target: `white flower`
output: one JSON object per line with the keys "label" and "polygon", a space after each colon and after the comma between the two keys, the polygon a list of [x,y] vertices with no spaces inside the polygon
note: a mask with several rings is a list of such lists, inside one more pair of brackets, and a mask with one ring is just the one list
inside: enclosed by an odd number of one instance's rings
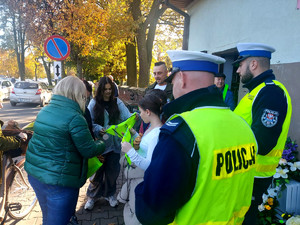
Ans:
{"label": "white flower", "polygon": [[290,165],[290,170],[292,171],[296,171],[298,168],[300,171],[300,161],[299,161],[292,163],[288,163],[289,167]]}
{"label": "white flower", "polygon": [[279,162],[279,165],[286,165],[287,164],[287,160],[282,158],[281,158]]}
{"label": "white flower", "polygon": [[272,177],[276,178],[280,178],[280,177],[284,178],[288,178],[287,172],[289,172],[289,170],[287,169],[283,169],[279,166],[280,167],[276,168],[276,172],[274,176]]}
{"label": "white flower", "polygon": [[277,196],[277,189],[276,188],[275,188],[268,189],[268,192],[269,196],[273,198]]}
{"label": "white flower", "polygon": [[286,221],[286,225],[299,225],[300,223],[300,216],[294,216],[292,217]]}
{"label": "white flower", "polygon": [[261,212],[265,210],[265,208],[264,204],[260,204],[258,207],[258,210]]}
{"label": "white flower", "polygon": [[263,203],[267,202],[267,201],[269,197],[268,195],[264,194],[262,196]]}
{"label": "white flower", "polygon": [[274,187],[275,191],[277,191],[277,192],[281,190],[281,186],[283,185],[278,185],[280,186],[276,186],[275,189]]}

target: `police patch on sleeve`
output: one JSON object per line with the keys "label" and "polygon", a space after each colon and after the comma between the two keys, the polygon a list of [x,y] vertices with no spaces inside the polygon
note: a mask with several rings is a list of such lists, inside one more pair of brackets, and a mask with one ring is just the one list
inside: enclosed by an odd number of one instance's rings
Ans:
{"label": "police patch on sleeve", "polygon": [[272,127],[276,125],[278,121],[278,119],[279,113],[276,111],[271,110],[267,109],[265,109],[261,118],[262,124],[266,127]]}

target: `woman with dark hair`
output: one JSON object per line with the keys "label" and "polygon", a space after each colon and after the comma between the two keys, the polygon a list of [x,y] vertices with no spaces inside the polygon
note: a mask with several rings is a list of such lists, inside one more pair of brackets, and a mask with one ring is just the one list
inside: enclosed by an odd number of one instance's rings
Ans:
{"label": "woman with dark hair", "polygon": [[139,183],[143,181],[144,172],[150,164],[153,152],[158,140],[159,135],[162,124],[160,117],[162,106],[166,103],[162,101],[166,95],[164,91],[160,90],[155,90],[162,93],[156,93],[146,94],[143,99],[140,100],[138,104],[140,112],[140,116],[145,123],[149,123],[149,127],[146,131],[142,137],[139,148],[137,151],[127,142],[121,143],[123,152],[127,153],[131,161],[136,166],[125,167],[124,173],[127,180],[123,186],[118,196],[118,201],[125,203],[124,210],[124,221],[126,225],[136,225],[140,224],[135,215],[135,198],[134,189]]}
{"label": "woman with dark hair", "polygon": [[119,98],[114,97],[114,87],[110,78],[105,76],[100,79],[95,98],[90,101],[88,108],[90,111],[93,123],[93,130],[95,137],[103,140],[106,145],[105,152],[101,155],[105,158],[102,166],[90,179],[90,184],[87,191],[88,200],[83,208],[90,210],[94,207],[95,202],[103,196],[109,203],[111,207],[115,207],[118,203],[114,195],[116,191],[116,181],[120,171],[120,166],[119,162],[121,149],[120,138],[105,133],[105,131],[109,126],[118,124],[128,119],[131,115],[128,109]]}
{"label": "woman with dark hair", "polygon": [[[152,89],[146,92],[148,93],[145,95],[151,94],[156,96],[160,98],[162,103],[162,105],[163,105],[167,104],[168,100],[167,98],[167,94],[163,91],[159,89]],[[149,127],[150,124],[148,123],[146,123],[142,121],[141,125],[140,126],[139,132],[140,134],[144,134]],[[162,114],[161,113],[160,118],[163,124],[166,120]]]}
{"label": "woman with dark hair", "polygon": [[[146,94],[139,102],[138,104],[140,112],[140,116],[145,123],[149,123],[149,127],[144,134],[141,140],[140,149],[136,152],[129,142],[122,142],[122,151],[126,153],[134,164],[144,170],[146,170],[150,163],[153,151],[157,143],[160,130],[160,128],[163,124],[160,118],[160,115],[162,111],[162,107],[164,103],[161,98],[157,95],[151,94]],[[163,92],[164,91],[158,90],[159,91]]]}

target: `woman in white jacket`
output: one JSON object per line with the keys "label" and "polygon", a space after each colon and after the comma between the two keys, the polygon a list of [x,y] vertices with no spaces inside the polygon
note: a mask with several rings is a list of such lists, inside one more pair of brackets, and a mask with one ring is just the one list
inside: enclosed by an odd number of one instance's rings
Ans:
{"label": "woman in white jacket", "polygon": [[127,182],[123,186],[118,196],[118,200],[121,202],[126,203],[124,207],[124,220],[125,224],[130,225],[140,224],[135,215],[135,200],[134,189],[139,183],[143,181],[144,172],[148,167],[151,161],[152,155],[155,147],[158,141],[160,130],[162,123],[160,117],[162,107],[165,102],[166,97],[164,92],[160,90],[156,90],[146,95],[138,103],[140,112],[140,116],[145,123],[150,123],[150,125],[142,137],[139,149],[136,151],[128,142],[124,142],[120,145],[122,146],[121,150],[127,154],[134,165],[130,167],[125,168],[124,172]]}

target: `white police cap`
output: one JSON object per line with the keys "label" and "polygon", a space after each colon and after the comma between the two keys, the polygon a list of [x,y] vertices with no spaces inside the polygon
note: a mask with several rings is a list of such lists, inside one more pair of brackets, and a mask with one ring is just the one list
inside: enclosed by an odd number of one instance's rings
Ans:
{"label": "white police cap", "polygon": [[205,71],[210,72],[215,74],[218,73],[218,65],[224,63],[226,60],[220,57],[205,53],[197,51],[177,50],[168,50],[167,53],[172,61],[173,67],[171,75],[166,79],[166,81],[171,82],[176,72],[183,71]]}
{"label": "white police cap", "polygon": [[238,63],[239,63],[249,57],[263,57],[271,59],[271,54],[276,51],[275,50],[273,47],[265,44],[259,43],[239,43],[238,42],[237,47],[239,54],[239,56],[237,60],[232,63],[235,65]]}

